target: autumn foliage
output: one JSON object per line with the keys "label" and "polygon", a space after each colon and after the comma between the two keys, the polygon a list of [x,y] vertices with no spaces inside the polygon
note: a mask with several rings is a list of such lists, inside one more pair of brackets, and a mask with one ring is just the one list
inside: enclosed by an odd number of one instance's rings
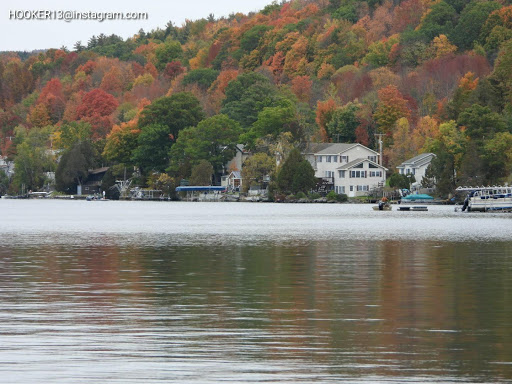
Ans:
{"label": "autumn foliage", "polygon": [[[0,155],[16,157],[16,133],[46,128],[56,134],[70,122],[90,124],[92,141],[107,139],[103,157],[110,163],[129,163],[140,133],[138,116],[145,107],[158,105],[161,98],[189,92],[206,119],[222,113],[241,125],[240,141],[256,150],[257,132],[268,134],[265,140],[277,140],[278,135],[289,132],[297,143],[312,141],[335,142],[334,133],[376,149],[375,133],[385,133],[386,158],[394,164],[407,155],[447,147],[439,132],[449,126],[453,137],[464,137],[466,122],[461,116],[471,116],[476,122],[488,117],[509,132],[512,100],[512,6],[499,2],[464,1],[456,2],[414,0],[369,2],[292,0],[287,2],[270,4],[259,12],[248,15],[234,13],[228,17],[188,20],[180,28],[171,24],[149,32],[141,30],[127,40],[115,35],[92,36],[85,44],[78,44],[72,49],[50,49],[43,52],[23,53],[0,53]],[[340,111],[347,106],[355,106],[349,135],[342,135]],[[473,158],[490,159],[489,154],[480,149]],[[462,148],[456,156],[459,164],[465,152]],[[460,145],[464,148],[477,147],[468,141]],[[475,112],[474,104],[485,108]],[[260,130],[267,123],[272,130]],[[494,141],[494,132],[486,138]],[[485,110],[487,115],[474,117]]]}

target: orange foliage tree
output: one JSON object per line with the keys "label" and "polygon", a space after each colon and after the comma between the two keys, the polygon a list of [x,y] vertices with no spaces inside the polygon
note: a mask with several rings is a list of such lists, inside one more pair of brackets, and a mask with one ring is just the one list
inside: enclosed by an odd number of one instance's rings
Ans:
{"label": "orange foliage tree", "polygon": [[334,113],[336,109],[336,102],[331,98],[325,101],[317,101],[316,118],[316,122],[319,128],[320,141],[325,142],[329,142],[329,138],[327,132],[326,126],[331,120]]}
{"label": "orange foliage tree", "polygon": [[377,123],[379,128],[382,133],[386,134],[386,136],[391,137],[393,132],[393,128],[398,119],[403,118],[401,117],[410,118],[411,112],[408,107],[408,102],[395,86],[390,85],[378,91],[378,95],[379,101],[378,106],[374,114],[374,118]]}

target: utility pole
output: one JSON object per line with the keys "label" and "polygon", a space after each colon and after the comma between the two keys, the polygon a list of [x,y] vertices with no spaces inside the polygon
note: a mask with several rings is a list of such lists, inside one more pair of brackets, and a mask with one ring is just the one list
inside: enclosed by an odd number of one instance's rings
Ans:
{"label": "utility pole", "polygon": [[383,144],[382,137],[385,135],[381,133],[377,133],[379,134],[374,134],[374,136],[378,137],[379,151],[380,156],[379,157],[379,165],[382,165],[383,147]]}

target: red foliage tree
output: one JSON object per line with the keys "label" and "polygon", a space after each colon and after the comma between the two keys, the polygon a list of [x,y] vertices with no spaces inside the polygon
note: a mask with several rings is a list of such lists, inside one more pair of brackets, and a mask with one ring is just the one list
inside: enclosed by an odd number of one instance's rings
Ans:
{"label": "red foliage tree", "polygon": [[61,119],[65,109],[66,104],[65,99],[63,94],[62,85],[61,81],[57,78],[54,78],[47,82],[45,86],[42,90],[40,94],[36,103],[37,105],[43,104],[47,111],[50,119],[51,123],[55,124]]}
{"label": "red foliage tree", "polygon": [[419,0],[407,0],[404,1],[394,8],[393,15],[393,21],[392,26],[391,33],[399,33],[405,30],[410,26],[410,27],[414,28],[419,25],[423,14],[425,10],[425,6],[423,1]]}
{"label": "red foliage tree", "polygon": [[185,69],[180,61],[173,61],[171,62],[166,64],[166,66],[164,70],[164,76],[169,79],[172,80],[185,71]]}
{"label": "red foliage tree", "polygon": [[92,74],[97,65],[96,62],[90,60],[85,63],[86,64],[81,65],[77,68],[75,72],[77,73],[81,71],[88,75]]}
{"label": "red foliage tree", "polygon": [[149,62],[144,67],[146,73],[150,73],[155,79],[158,77],[158,72],[156,68],[153,64]]}
{"label": "red foliage tree", "polygon": [[209,49],[206,61],[206,66],[209,66],[219,53],[222,47],[222,43],[220,41],[217,41],[213,42]]}
{"label": "red foliage tree", "polygon": [[305,75],[306,76],[299,76],[295,77],[292,81],[292,90],[299,100],[303,102],[309,102],[311,95],[311,89],[313,83],[309,76]]}
{"label": "red foliage tree", "polygon": [[131,64],[133,73],[135,77],[137,77],[144,74],[144,67],[138,63],[136,62],[132,62]]}
{"label": "red foliage tree", "polygon": [[118,103],[115,97],[108,93],[100,89],[95,89],[85,94],[80,105],[76,108],[77,118],[81,119],[90,123],[93,129],[93,138],[95,139],[104,138],[109,132],[112,126],[111,116],[118,106]]}

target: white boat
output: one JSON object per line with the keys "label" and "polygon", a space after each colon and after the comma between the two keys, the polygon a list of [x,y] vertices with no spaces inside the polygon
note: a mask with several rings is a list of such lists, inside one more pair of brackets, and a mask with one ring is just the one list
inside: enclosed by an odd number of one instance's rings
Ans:
{"label": "white boat", "polygon": [[512,211],[512,186],[490,186],[486,187],[458,187],[456,191],[468,192],[468,193],[461,211],[467,210],[468,212],[475,211],[480,211],[484,212],[491,211]]}

